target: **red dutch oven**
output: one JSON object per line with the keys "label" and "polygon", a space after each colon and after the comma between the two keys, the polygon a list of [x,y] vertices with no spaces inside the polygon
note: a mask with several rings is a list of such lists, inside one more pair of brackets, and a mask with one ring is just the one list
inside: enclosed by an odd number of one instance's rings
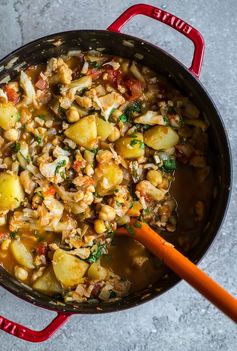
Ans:
{"label": "red dutch oven", "polygon": [[[231,163],[230,148],[221,117],[212,100],[198,79],[201,69],[204,50],[204,41],[202,35],[194,28],[179,18],[161,9],[146,4],[137,4],[128,9],[113,23],[105,30],[78,30],[59,33],[38,39],[18,49],[0,61],[0,80],[9,77],[13,80],[17,73],[17,69],[44,62],[51,57],[67,53],[70,50],[81,50],[85,51],[98,48],[105,48],[104,53],[115,55],[132,59],[139,59],[141,63],[149,67],[155,71],[169,77],[179,88],[185,94],[190,96],[200,109],[208,118],[210,125],[209,134],[214,160],[213,164],[215,168],[216,190],[211,206],[211,210],[200,241],[188,254],[189,258],[196,263],[201,259],[215,238],[225,215],[229,199],[231,183]],[[72,314],[76,314],[113,312],[129,308],[145,302],[160,295],[175,285],[181,279],[170,271],[167,278],[161,280],[144,290],[134,293],[118,302],[112,303],[99,302],[94,304],[84,303],[58,304],[56,299],[39,293],[24,285],[0,267],[0,284],[9,291],[22,299],[40,307],[57,312],[56,318],[43,330],[35,331],[0,316],[0,328],[4,331],[17,337],[32,342],[40,342],[46,340],[56,332],[69,318]],[[138,38],[120,33],[121,28],[133,17],[142,14],[168,25],[187,37],[194,45],[194,53],[191,67],[188,69],[173,57],[158,47]]]}

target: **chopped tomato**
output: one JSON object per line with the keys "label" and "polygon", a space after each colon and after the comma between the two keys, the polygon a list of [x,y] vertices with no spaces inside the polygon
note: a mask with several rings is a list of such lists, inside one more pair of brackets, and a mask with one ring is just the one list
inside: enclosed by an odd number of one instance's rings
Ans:
{"label": "chopped tomato", "polygon": [[37,88],[41,90],[46,90],[48,88],[48,84],[47,80],[46,80],[41,77],[38,77],[40,78],[36,81],[35,86]]}
{"label": "chopped tomato", "polygon": [[84,185],[91,185],[95,183],[95,180],[93,178],[87,177],[84,182]]}
{"label": "chopped tomato", "polygon": [[46,196],[55,195],[56,191],[56,190],[53,186],[49,188],[45,191],[44,195]]}
{"label": "chopped tomato", "polygon": [[129,92],[128,100],[129,99],[131,101],[138,99],[142,94],[142,88],[143,90],[142,84],[139,80],[133,79],[129,79],[124,82],[126,83],[124,83],[127,88]]}
{"label": "chopped tomato", "polygon": [[76,171],[79,172],[83,164],[83,162],[81,161],[74,161],[72,168]]}
{"label": "chopped tomato", "polygon": [[48,250],[48,248],[47,243],[43,243],[39,245],[36,249],[36,253],[39,255],[46,255]]}
{"label": "chopped tomato", "polygon": [[19,95],[15,89],[7,85],[6,85],[4,89],[8,98],[9,101],[13,102],[14,106],[19,100]]}
{"label": "chopped tomato", "polygon": [[106,80],[110,82],[112,84],[120,84],[120,83],[122,79],[122,71],[120,69],[114,70],[111,66],[107,65],[103,66],[105,67],[105,71],[108,75],[108,76]]}
{"label": "chopped tomato", "polygon": [[89,70],[88,68],[87,75],[89,75],[93,78],[91,79],[94,80],[98,78],[102,75],[103,71],[99,69],[91,68]]}

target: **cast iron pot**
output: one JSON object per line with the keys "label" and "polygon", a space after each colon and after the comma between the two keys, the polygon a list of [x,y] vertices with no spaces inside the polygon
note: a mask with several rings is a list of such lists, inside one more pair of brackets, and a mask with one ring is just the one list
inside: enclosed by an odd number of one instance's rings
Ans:
{"label": "cast iron pot", "polygon": [[[194,28],[175,16],[167,12],[149,5],[139,4],[129,8],[106,30],[76,30],[51,35],[32,42],[18,49],[0,61],[1,83],[9,76],[14,79],[20,66],[23,69],[30,65],[44,62],[51,57],[66,53],[70,50],[87,50],[99,48],[105,48],[104,53],[130,58],[140,59],[141,63],[164,75],[168,76],[175,81],[181,91],[191,96],[193,100],[208,118],[210,125],[210,145],[212,145],[216,165],[215,174],[217,191],[212,203],[207,223],[203,231],[201,240],[189,254],[190,259],[196,263],[202,258],[216,236],[224,217],[227,208],[231,183],[231,159],[228,141],[221,117],[212,100],[198,79],[202,63],[204,48],[204,41],[200,33]],[[31,342],[39,342],[48,339],[72,314],[112,312],[130,308],[145,302],[160,295],[175,285],[181,279],[173,273],[169,273],[168,278],[159,281],[151,287],[133,294],[125,298],[121,302],[109,303],[102,302],[93,304],[83,303],[63,304],[57,304],[57,300],[34,291],[17,280],[0,266],[0,284],[9,291],[24,300],[41,307],[57,312],[56,318],[44,329],[40,331],[34,331],[0,316],[0,328],[10,334]],[[134,16],[142,14],[167,24],[184,35],[194,43],[194,54],[191,68],[188,69],[173,57],[158,47],[135,37],[119,33],[124,24]]]}

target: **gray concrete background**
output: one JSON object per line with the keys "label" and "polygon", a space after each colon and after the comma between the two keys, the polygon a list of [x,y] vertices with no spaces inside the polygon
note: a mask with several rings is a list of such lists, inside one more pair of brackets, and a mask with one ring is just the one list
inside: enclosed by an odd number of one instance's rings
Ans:
{"label": "gray concrete background", "polygon": [[[237,339],[236,326],[194,291],[184,281],[159,298],[134,309],[115,314],[79,316],[75,316],[50,340],[39,345],[28,344],[0,331],[0,350],[24,351],[28,350],[49,351],[94,350],[133,351],[137,350],[186,351],[233,351],[237,349]],[[229,135],[233,152],[234,176],[236,177],[237,157],[235,153],[237,146],[237,49],[236,45],[237,31],[237,22],[235,14],[237,10],[237,0],[220,1],[216,0],[148,1],[143,3],[151,3],[175,14],[201,30],[206,42],[206,51],[201,80],[214,99],[224,119]],[[38,1],[26,0],[10,1],[0,0],[0,58],[21,45],[44,35],[63,30],[89,28],[105,29],[120,13],[137,1],[85,0],[42,0]],[[237,188],[234,183],[231,204],[221,234],[204,259],[200,266],[232,293],[237,295],[237,218],[236,214],[237,202]],[[166,49],[185,63],[190,63],[192,46],[188,41],[167,27],[147,18],[137,17],[126,27],[125,32],[141,37]],[[35,307],[20,300],[4,290],[0,288],[0,314],[33,328],[42,328],[55,314]]]}

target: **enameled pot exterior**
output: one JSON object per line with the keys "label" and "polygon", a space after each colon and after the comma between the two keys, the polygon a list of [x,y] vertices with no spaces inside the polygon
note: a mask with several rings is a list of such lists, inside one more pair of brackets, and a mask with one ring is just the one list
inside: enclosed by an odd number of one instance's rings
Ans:
{"label": "enameled pot exterior", "polygon": [[[109,27],[107,31],[87,30],[70,31],[52,35],[39,39],[24,46],[4,58],[0,63],[1,84],[7,77],[14,78],[20,68],[46,61],[49,58],[73,50],[85,50],[104,48],[106,53],[139,60],[143,64],[158,72],[170,77],[181,90],[192,98],[208,118],[210,125],[210,136],[216,167],[215,171],[218,179],[216,197],[213,201],[207,224],[203,230],[202,241],[188,254],[194,263],[199,261],[213,241],[222,223],[228,203],[231,183],[231,161],[229,144],[221,118],[213,102],[197,78],[200,72],[204,49],[204,40],[198,31],[177,17],[155,7],[141,4],[133,6],[126,11]],[[43,331],[33,331],[23,326],[8,320],[0,316],[0,329],[18,337],[33,342],[39,342],[47,339],[74,313],[93,313],[112,312],[132,307],[149,300],[159,295],[175,285],[180,279],[171,272],[166,279],[160,281],[144,291],[135,293],[119,302],[114,303],[82,304],[58,304],[56,299],[51,298],[32,290],[16,280],[0,266],[0,284],[9,291],[21,298],[36,305],[58,312],[57,316]],[[143,14],[160,21],[174,28],[193,41],[195,50],[192,64],[189,70],[174,58],[159,48],[140,39],[119,33],[120,28],[132,17],[138,14]]]}

